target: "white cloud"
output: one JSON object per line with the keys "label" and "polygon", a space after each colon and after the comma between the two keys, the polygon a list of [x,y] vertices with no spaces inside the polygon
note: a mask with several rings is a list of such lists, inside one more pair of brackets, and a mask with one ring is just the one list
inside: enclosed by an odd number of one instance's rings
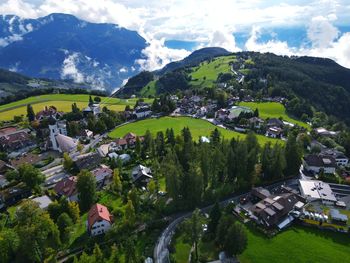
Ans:
{"label": "white cloud", "polygon": [[[273,27],[283,27],[304,26],[312,20],[308,28],[308,35],[312,48],[307,49],[303,48],[296,50],[290,48],[287,43],[277,40],[271,40],[264,43],[257,41],[260,32],[256,28],[246,45],[247,49],[265,52],[269,51],[279,54],[310,54],[326,55],[332,58],[336,58],[339,63],[347,64],[346,49],[342,44],[347,39],[347,35],[339,35],[338,30],[331,24],[336,21],[338,25],[350,25],[349,7],[349,0],[286,0],[282,2],[276,1],[252,0],[223,0],[219,1],[207,0],[173,0],[169,1],[149,0],[59,0],[0,0],[0,14],[16,14],[22,17],[34,18],[56,12],[69,13],[91,22],[104,22],[115,23],[126,28],[136,30],[143,36],[150,45],[143,53],[147,59],[139,60],[140,65],[145,69],[153,69],[158,68],[170,61],[183,58],[189,53],[184,50],[169,49],[164,46],[164,39],[173,39],[199,42],[201,46],[213,45],[221,46],[233,51],[237,50],[233,33],[247,31],[256,26],[264,28]],[[336,52],[335,47],[343,49]]]}
{"label": "white cloud", "polygon": [[[84,75],[78,70],[77,65],[79,61],[79,55],[78,53],[74,53],[69,55],[68,55],[63,62],[61,73],[61,78],[64,79],[72,79],[73,81],[77,83],[81,83],[85,81]],[[68,53],[66,52],[65,52],[66,54]]]}
{"label": "white cloud", "polygon": [[164,38],[160,40],[155,39],[148,36],[148,40],[149,46],[145,48],[142,52],[146,59],[140,59],[135,62],[140,65],[143,70],[155,70],[161,68],[170,62],[173,61],[179,60],[190,54],[190,52],[186,50],[182,49],[172,49],[165,47],[164,43],[165,39]]}
{"label": "white cloud", "polygon": [[254,26],[251,31],[250,37],[249,38],[245,44],[245,46],[246,50],[251,51],[258,51],[263,53],[270,52],[274,53],[278,55],[293,55],[294,53],[290,47],[289,47],[287,42],[275,40],[270,40],[264,43],[262,43],[258,42],[260,35],[261,31],[261,27]]}
{"label": "white cloud", "polygon": [[119,72],[122,73],[127,73],[128,71],[129,70],[125,67],[121,67],[123,68],[120,68]]}
{"label": "white cloud", "polygon": [[217,30],[218,31],[213,32],[208,46],[219,47],[221,47],[233,52],[238,51],[240,51],[240,49],[236,46],[235,39],[232,33],[228,33]]}
{"label": "white cloud", "polygon": [[[315,17],[313,17],[309,26],[308,27],[307,31],[307,35],[313,46],[313,47],[320,48],[325,48],[329,46],[338,36],[340,32],[339,31],[335,26],[333,26],[329,19],[325,17],[319,16]],[[331,19],[334,19],[334,16],[331,16]]]}
{"label": "white cloud", "polygon": [[0,47],[4,47],[8,45],[13,42],[20,41],[23,39],[22,36],[16,34],[14,35],[3,38],[0,38]]}

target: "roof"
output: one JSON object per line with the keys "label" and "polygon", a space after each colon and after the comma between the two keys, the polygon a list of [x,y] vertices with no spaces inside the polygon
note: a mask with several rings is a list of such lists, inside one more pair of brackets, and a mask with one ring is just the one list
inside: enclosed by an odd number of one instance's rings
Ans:
{"label": "roof", "polygon": [[105,220],[109,222],[111,222],[111,216],[107,208],[107,207],[104,206],[100,204],[96,204],[92,206],[88,213],[88,229],[90,230],[95,223],[100,220]]}
{"label": "roof", "polygon": [[66,178],[62,180],[55,185],[54,190],[57,194],[62,195],[69,197],[74,195],[77,194],[77,187],[76,189],[77,177],[75,176],[71,176],[73,177]]}
{"label": "roof", "polygon": [[332,190],[331,189],[330,185],[321,181],[315,180],[299,180],[299,184],[302,194],[307,197],[315,199],[319,199],[324,200],[336,202],[337,200]]}
{"label": "roof", "polygon": [[80,170],[85,169],[92,169],[98,166],[101,162],[101,156],[96,152],[89,152],[91,153],[84,154],[76,157],[75,159],[75,163]]}
{"label": "roof", "polygon": [[252,189],[251,194],[261,199],[264,199],[270,196],[271,195],[269,191],[266,189],[262,187],[257,187]]}
{"label": "roof", "polygon": [[119,138],[115,140],[115,141],[118,146],[123,146],[127,145],[127,140],[123,138]]}
{"label": "roof", "polygon": [[92,172],[92,173],[95,177],[104,176],[104,177],[110,175],[114,174],[113,173],[112,169],[111,169],[108,167],[101,167],[97,168],[90,172]]}
{"label": "roof", "polygon": [[136,137],[136,134],[130,132],[128,133],[124,136],[125,141],[126,140],[133,139],[136,139],[137,135]]}
{"label": "roof", "polygon": [[34,198],[33,200],[32,198],[33,201],[38,203],[40,208],[42,209],[46,209],[49,205],[50,204],[52,203],[51,199],[46,195],[43,196]]}
{"label": "roof", "polygon": [[281,127],[285,124],[282,123],[284,122],[279,119],[275,118],[270,118],[268,121],[267,125],[270,126],[274,126]]}
{"label": "roof", "polygon": [[337,166],[335,158],[331,156],[318,155],[314,154],[311,154],[304,157],[304,161],[306,162],[308,166],[321,167],[332,167],[336,168]]}
{"label": "roof", "polygon": [[23,147],[27,146],[27,144],[33,144],[34,142],[35,141],[31,140],[30,136],[26,130],[21,130],[15,132],[6,134],[1,136],[0,139],[0,143],[4,148],[8,147],[17,149]]}
{"label": "roof", "polygon": [[32,153],[28,153],[28,154],[23,155],[25,156],[18,157],[15,159],[10,160],[11,165],[16,168],[17,168],[21,165],[26,163],[30,164],[34,164],[38,163],[41,159],[38,155]]}
{"label": "roof", "polygon": [[5,127],[0,129],[0,137],[4,135],[13,133],[17,131],[17,128],[12,126],[8,127]]}
{"label": "roof", "polygon": [[76,141],[72,138],[68,136],[66,136],[62,134],[59,134],[55,136],[57,143],[59,147],[62,152],[70,152],[76,148],[77,146],[77,145]]}
{"label": "roof", "polygon": [[153,178],[151,174],[151,169],[142,165],[139,165],[133,168],[135,169],[132,170],[132,174],[133,180],[134,182],[138,180],[143,177],[152,178]]}

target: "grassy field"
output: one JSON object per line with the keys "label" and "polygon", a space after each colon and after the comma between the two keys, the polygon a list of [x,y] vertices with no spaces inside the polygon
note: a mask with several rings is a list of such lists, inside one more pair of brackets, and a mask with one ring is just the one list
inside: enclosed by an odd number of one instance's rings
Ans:
{"label": "grassy field", "polygon": [[350,237],[346,234],[320,230],[313,228],[296,226],[290,228],[274,237],[270,239],[263,235],[253,230],[248,230],[248,248],[239,258],[242,263],[251,263],[255,262],[264,263],[296,262],[300,263],[305,262],[311,262],[315,263],[320,262],[326,262],[330,263],[335,262],[350,262]]}
{"label": "grassy field", "polygon": [[[49,95],[43,95],[29,98],[3,105],[0,105],[0,120],[12,120],[14,116],[26,115],[26,104],[32,104],[35,112],[42,110],[47,106],[53,105],[60,111],[67,112],[71,111],[71,107],[72,103],[76,102],[78,106],[81,110],[86,107],[89,100],[89,95],[81,94],[82,95],[60,94],[53,94]],[[137,99],[129,99],[109,98],[101,97],[102,101],[101,106],[106,106],[110,109],[118,111],[124,110],[126,105],[134,105]],[[152,102],[152,99],[145,99],[146,102]]]}
{"label": "grassy field", "polygon": [[[189,127],[191,131],[194,140],[198,140],[200,136],[209,136],[216,126],[204,120],[187,117],[164,117],[157,119],[148,119],[132,123],[119,127],[110,133],[109,136],[113,138],[123,137],[127,132],[132,132],[138,135],[144,135],[148,129],[155,135],[159,131],[165,132],[167,128],[173,128],[175,133],[176,134],[180,134],[182,129],[185,127]],[[243,139],[247,135],[236,132],[228,130],[222,128],[218,128],[222,135],[225,139],[238,138],[238,137]],[[258,134],[258,139],[261,144],[264,144],[269,141],[273,142],[280,142],[280,140],[272,139]]]}
{"label": "grassy field", "polygon": [[301,121],[292,118],[287,115],[285,107],[281,104],[276,102],[242,102],[238,105],[248,107],[254,110],[258,107],[259,112],[259,116],[264,119],[269,118],[278,118],[282,117],[285,121],[292,123],[297,124],[302,127],[304,127],[308,129],[310,129],[309,125]]}
{"label": "grassy field", "polygon": [[235,60],[235,56],[222,56],[224,57],[219,57],[214,59],[213,61],[209,62],[206,61],[200,64],[200,66],[196,67],[193,68],[194,72],[191,73],[192,79],[191,84],[195,86],[212,87],[214,82],[216,81],[219,74],[220,73],[225,73],[230,72],[230,67],[229,62],[231,62]]}
{"label": "grassy field", "polygon": [[156,95],[156,81],[158,80],[152,80],[154,81],[150,81],[146,86],[141,89],[140,93],[142,97],[148,97],[150,95],[154,95],[152,96]]}

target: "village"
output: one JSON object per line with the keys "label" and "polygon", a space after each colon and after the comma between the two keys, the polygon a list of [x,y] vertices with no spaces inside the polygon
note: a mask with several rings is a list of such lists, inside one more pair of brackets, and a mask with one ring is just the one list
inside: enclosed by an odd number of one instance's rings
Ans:
{"label": "village", "polygon": [[[77,185],[79,173],[86,171],[92,173],[97,191],[105,191],[110,188],[114,181],[114,168],[129,172],[129,181],[133,188],[146,194],[149,190],[148,184],[158,175],[145,163],[140,162],[138,156],[147,135],[128,132],[122,137],[113,139],[108,136],[106,125],[99,134],[88,129],[92,117],[97,124],[101,112],[106,112],[106,109],[101,109],[97,99],[93,100],[90,95],[90,101],[81,112],[82,116],[78,122],[79,128],[74,136],[68,136],[68,129],[72,129],[72,124],[68,127],[64,112],[59,112],[54,106],[46,107],[32,118],[36,124],[25,128],[8,125],[0,129],[0,148],[7,156],[6,160],[0,160],[0,173],[1,201],[0,208],[4,211],[17,206],[25,199],[29,199],[37,203],[41,209],[47,210],[50,205],[63,197],[70,202],[78,202],[80,194]],[[210,122],[218,127],[244,134],[251,131],[276,140],[286,140],[288,132],[292,129],[297,129],[301,132],[308,132],[313,137],[307,147],[300,170],[299,177],[272,189],[257,187],[234,203],[233,214],[243,222],[253,221],[268,234],[276,234],[296,221],[319,228],[345,232],[349,231],[350,186],[329,181],[330,178],[342,177],[345,181],[349,179],[349,158],[340,151],[326,146],[314,138],[332,138],[338,133],[321,128],[316,128],[310,132],[305,128],[279,118],[260,119],[258,110],[239,105],[239,98],[229,98],[226,108],[220,108],[217,101],[197,95],[180,98],[176,96],[169,97],[176,107],[171,116],[188,116]],[[107,233],[116,219],[106,205],[95,203],[88,209],[86,224],[86,233],[91,236],[98,236]],[[151,111],[153,106],[140,100],[132,110],[129,106],[123,113],[123,121],[117,125],[121,126],[147,119],[158,118],[163,114]],[[8,180],[12,171],[19,171],[29,165],[38,169],[44,176],[44,180],[39,186],[43,191],[35,191],[19,180]],[[157,187],[157,195],[168,202],[166,187]],[[210,143],[210,138],[201,136],[201,143]],[[284,100],[277,97],[277,104]],[[253,102],[250,97],[245,102]],[[272,101],[267,97],[264,101]]]}

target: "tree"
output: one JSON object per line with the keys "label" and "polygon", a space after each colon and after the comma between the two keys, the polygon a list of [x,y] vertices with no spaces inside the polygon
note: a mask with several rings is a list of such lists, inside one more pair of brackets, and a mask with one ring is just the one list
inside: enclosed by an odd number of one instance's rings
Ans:
{"label": "tree", "polygon": [[101,98],[97,96],[95,97],[94,98],[94,102],[99,103],[101,102]]}
{"label": "tree", "polygon": [[299,145],[296,140],[296,136],[292,133],[289,133],[288,139],[286,144],[285,151],[286,167],[285,172],[286,176],[293,176],[299,174],[299,170],[302,162],[302,151]]}
{"label": "tree", "polygon": [[72,159],[69,155],[69,154],[65,152],[63,155],[63,166],[65,170],[69,172],[73,167],[74,163]]}
{"label": "tree", "polygon": [[142,146],[140,138],[138,136],[136,137],[135,148],[135,153],[136,153],[139,158],[141,154],[141,148]]}
{"label": "tree", "polygon": [[94,247],[92,256],[94,263],[103,263],[104,261],[104,257],[102,252],[98,244],[96,242]]}
{"label": "tree", "polygon": [[94,203],[96,199],[96,180],[92,173],[86,170],[82,170],[78,175],[77,185],[79,204],[81,210],[85,212],[86,211],[90,209],[90,208]]}
{"label": "tree", "polygon": [[257,107],[254,112],[254,117],[259,117],[259,111]]}
{"label": "tree", "polygon": [[77,202],[67,202],[68,204],[68,210],[67,212],[70,217],[74,223],[77,223],[80,219],[80,211],[79,206]]}
{"label": "tree", "polygon": [[59,232],[58,229],[50,217],[48,213],[39,208],[38,204],[30,200],[23,202],[16,212],[17,225],[16,225],[15,229],[19,237],[20,242],[19,243],[18,258],[25,262],[42,262],[44,258],[48,256],[47,252],[49,248],[56,249],[60,246]]}
{"label": "tree", "polygon": [[90,94],[89,99],[89,104],[87,105],[92,106],[94,104],[93,101],[92,97],[91,96]]}
{"label": "tree", "polygon": [[132,201],[129,199],[126,205],[125,210],[125,223],[130,227],[134,225],[136,221],[136,215],[134,206]]}
{"label": "tree", "polygon": [[84,146],[80,143],[82,142],[78,141],[77,146],[77,151],[81,153],[84,148]]}
{"label": "tree", "polygon": [[117,168],[116,167],[113,171],[113,187],[114,191],[118,192],[116,193],[121,193],[122,189],[122,183],[120,178],[119,169]]}
{"label": "tree", "polygon": [[211,143],[215,146],[216,146],[220,144],[220,140],[221,136],[220,132],[216,127],[211,133]]}
{"label": "tree", "polygon": [[30,105],[32,104],[28,104],[27,107],[27,116],[29,121],[31,122],[35,120],[35,114],[32,106]]}
{"label": "tree", "polygon": [[125,263],[136,263],[137,261],[136,251],[135,249],[136,243],[134,238],[132,236],[130,239],[129,237],[125,243],[124,247],[125,255]]}
{"label": "tree", "polygon": [[219,205],[217,201],[211,210],[209,215],[208,232],[215,235],[217,227],[219,223],[221,216],[221,210]]}
{"label": "tree", "polygon": [[234,222],[234,220],[232,216],[228,215],[222,215],[220,219],[217,228],[215,241],[216,243],[220,248],[221,249],[223,249],[225,244],[225,240],[227,236],[227,231],[229,228]]}
{"label": "tree", "polygon": [[13,180],[20,181],[24,182],[26,185],[30,190],[34,190],[35,192],[39,192],[41,191],[40,186],[45,180],[45,176],[43,175],[39,169],[37,169],[30,164],[28,163],[24,163],[19,166],[17,171],[12,171],[6,174],[6,178],[11,181]]}
{"label": "tree", "polygon": [[166,143],[172,145],[170,146],[174,146],[175,144],[175,136],[173,128],[168,129],[167,127],[166,134]]}
{"label": "tree", "polygon": [[19,246],[19,238],[17,234],[14,230],[14,229],[7,228],[3,228],[0,232],[0,255],[2,262],[13,262],[13,258],[15,257],[17,250]]}
{"label": "tree", "polygon": [[99,119],[96,123],[94,127],[94,132],[98,134],[101,134],[106,131],[107,128],[105,123],[101,120],[103,119]]}
{"label": "tree", "polygon": [[224,247],[225,251],[234,256],[241,254],[246,249],[247,245],[247,234],[242,224],[237,222],[236,222],[228,228],[225,240]]}
{"label": "tree", "polygon": [[191,218],[187,220],[185,224],[185,228],[187,233],[187,235],[190,239],[191,243],[194,245],[195,251],[195,262],[199,261],[198,260],[198,243],[199,243],[202,231],[202,226],[200,218],[200,211],[197,207],[192,214]]}
{"label": "tree", "polygon": [[161,173],[166,176],[165,177],[166,190],[169,195],[173,200],[177,201],[179,197],[180,193],[180,185],[181,169],[179,169],[179,166],[176,155],[171,150],[165,157],[163,160],[161,167]]}
{"label": "tree", "polygon": [[148,187],[147,185],[150,195],[154,195],[153,196],[157,193],[157,186],[155,180],[152,179],[148,184]]}
{"label": "tree", "polygon": [[60,233],[60,239],[62,243],[66,243],[69,239],[70,235],[70,228],[73,224],[73,222],[72,220],[67,213],[63,213],[58,217],[57,222],[57,226]]}

